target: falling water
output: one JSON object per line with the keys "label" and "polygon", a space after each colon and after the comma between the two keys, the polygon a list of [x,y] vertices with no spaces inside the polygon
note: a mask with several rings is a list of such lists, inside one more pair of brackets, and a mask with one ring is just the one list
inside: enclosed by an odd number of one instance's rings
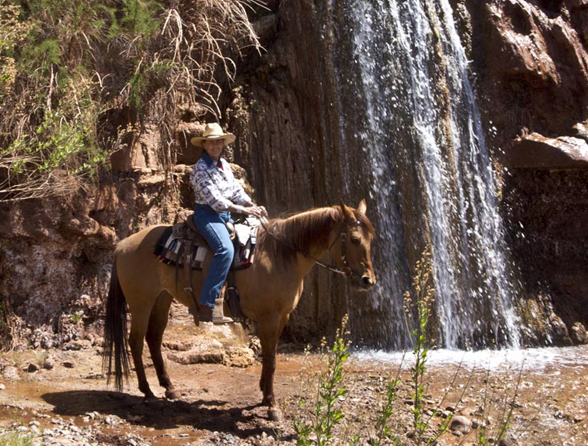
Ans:
{"label": "falling water", "polygon": [[[468,62],[457,32],[452,10],[447,0],[384,1],[350,1],[348,19],[353,29],[353,39],[349,46],[350,63],[355,67],[355,76],[341,75],[341,95],[350,95],[351,84],[363,99],[355,105],[362,110],[355,112],[361,119],[353,124],[355,143],[364,151],[371,164],[371,198],[378,210],[378,229],[383,247],[379,247],[380,264],[378,289],[373,294],[379,305],[391,305],[391,322],[399,340],[391,346],[400,347],[408,337],[407,329],[397,321],[402,320],[402,294],[408,285],[401,272],[408,271],[406,252],[419,251],[430,242],[433,258],[439,344],[449,348],[462,348],[498,345],[519,346],[518,322],[513,307],[513,287],[503,245],[503,231],[498,213],[493,167],[485,144],[483,128],[468,75]],[[403,256],[404,268],[389,266],[400,263],[399,256]]]}

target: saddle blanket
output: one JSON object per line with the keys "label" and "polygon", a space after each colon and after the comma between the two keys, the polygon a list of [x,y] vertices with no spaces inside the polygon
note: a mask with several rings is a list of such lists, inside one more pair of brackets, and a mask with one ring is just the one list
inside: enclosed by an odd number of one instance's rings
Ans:
{"label": "saddle blanket", "polygon": [[[188,250],[191,245],[190,262],[191,268],[195,270],[202,270],[204,260],[209,250],[208,246],[198,246],[192,241],[179,238],[174,234],[173,227],[168,226],[158,240],[155,247],[154,254],[157,255],[160,261],[169,265],[176,265],[183,266],[185,257],[183,244],[188,243]],[[256,237],[259,224],[258,220],[250,217],[246,219],[244,223],[235,224],[235,235],[233,242],[235,249],[235,253],[231,270],[240,270],[251,266],[254,259],[256,244]]]}

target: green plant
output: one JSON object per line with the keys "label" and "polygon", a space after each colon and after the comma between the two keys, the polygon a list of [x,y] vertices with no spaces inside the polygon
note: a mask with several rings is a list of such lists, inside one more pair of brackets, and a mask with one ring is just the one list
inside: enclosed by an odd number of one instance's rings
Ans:
{"label": "green plant", "polygon": [[[161,137],[159,159],[163,168],[171,168],[178,145],[173,127],[179,109],[204,114],[207,110],[217,116],[221,114],[217,102],[223,86],[234,80],[236,66],[231,57],[240,56],[243,48],[260,46],[247,14],[246,6],[263,5],[255,0],[198,0],[181,4],[148,0],[129,0],[97,2],[78,0],[0,0],[0,148],[0,201],[15,201],[66,194],[79,190],[88,179],[94,179],[109,158],[110,153],[131,144],[146,129],[145,120],[157,126]],[[134,129],[128,139],[126,132],[119,134],[112,124],[113,116],[115,121],[122,116]]]}
{"label": "green plant", "polygon": [[394,444],[401,444],[394,434],[389,424],[390,418],[392,417],[394,406],[398,394],[400,382],[401,384],[400,375],[401,369],[404,362],[404,356],[397,373],[396,377],[388,383],[385,402],[379,417],[376,422],[375,429],[375,433],[370,440],[370,445],[375,446],[380,446],[385,439],[392,438]]}
{"label": "green plant", "polygon": [[77,324],[82,320],[83,315],[83,311],[78,311],[78,312],[71,314],[70,318],[71,318],[72,323]]}
{"label": "green plant", "polygon": [[23,360],[24,361],[21,353],[17,352],[13,352],[12,355],[12,360],[13,366],[19,369],[20,369],[23,364]]}
{"label": "green plant", "polygon": [[26,434],[18,432],[12,431],[8,432],[0,435],[0,446],[32,446],[33,442],[33,436],[30,434]]}
{"label": "green plant", "polygon": [[[319,376],[316,396],[310,422],[298,420],[294,422],[294,429],[298,436],[297,444],[301,446],[315,444],[321,446],[328,444],[332,437],[334,427],[341,422],[344,415],[338,404],[339,400],[349,392],[343,383],[343,366],[349,355],[350,340],[348,341],[346,327],[348,319],[346,315],[342,320],[341,328],[337,331],[334,343],[329,352],[327,370]],[[301,399],[299,404],[302,408],[306,404]]]}
{"label": "green plant", "polygon": [[[510,399],[506,393],[502,397],[500,413],[498,414],[498,418],[496,430],[492,433],[490,437],[487,437],[487,427],[486,423],[481,423],[476,432],[476,446],[497,446],[506,437],[510,427],[521,381],[524,367],[524,361],[520,368],[512,397]],[[484,390],[483,407],[482,412],[485,416],[489,410],[489,392],[490,374],[487,370]]]}
{"label": "green plant", "polygon": [[412,292],[405,291],[405,312],[407,316],[415,318],[415,327],[412,331],[414,342],[413,352],[415,359],[415,363],[411,368],[411,375],[413,390],[412,396],[413,400],[413,426],[416,436],[428,444],[434,441],[430,438],[424,439],[424,434],[429,430],[429,423],[425,421],[424,416],[423,398],[425,391],[425,380],[426,364],[432,341],[429,331],[429,326],[434,298],[435,290],[432,284],[433,278],[433,269],[430,249],[426,249],[423,253],[421,259],[416,262],[412,285]]}
{"label": "green plant", "polygon": [[36,362],[41,369],[45,368],[50,356],[49,352],[45,350],[41,350],[43,351],[35,352],[35,354]]}

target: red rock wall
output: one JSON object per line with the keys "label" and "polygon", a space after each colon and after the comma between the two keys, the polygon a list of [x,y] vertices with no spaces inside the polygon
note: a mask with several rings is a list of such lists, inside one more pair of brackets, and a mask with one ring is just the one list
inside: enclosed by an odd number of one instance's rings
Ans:
{"label": "red rock wall", "polygon": [[[453,4],[469,54],[490,147],[499,165],[508,167],[501,174],[504,184],[503,214],[507,222],[513,257],[522,267],[518,277],[524,285],[522,306],[528,298],[540,303],[545,295],[543,320],[563,319],[568,330],[578,321],[588,324],[588,312],[582,311],[583,283],[587,283],[578,269],[563,281],[560,275],[547,273],[554,261],[564,269],[577,261],[577,251],[560,250],[558,256],[535,256],[538,245],[551,254],[557,236],[543,227],[541,221],[560,227],[577,227],[578,211],[583,205],[582,193],[568,194],[557,184],[577,185],[578,190],[585,189],[588,157],[588,135],[583,127],[588,119],[588,42],[587,37],[588,1],[513,0],[484,2],[455,0]],[[275,213],[334,203],[343,187],[341,171],[333,161],[341,132],[337,116],[343,105],[348,116],[353,116],[353,104],[341,104],[338,99],[334,65],[341,62],[333,56],[334,42],[341,43],[343,37],[334,35],[343,23],[342,4],[330,5],[326,2],[282,1],[275,7],[271,22],[275,39],[265,43],[267,51],[242,81],[242,87],[234,96],[232,126],[243,137],[236,150],[237,159],[250,170],[252,182],[259,192],[258,198]],[[317,327],[331,326],[343,311],[352,311],[358,304],[349,302],[346,291],[325,274],[319,271],[309,278],[305,295],[289,326],[292,335],[318,334]],[[556,323],[546,323],[540,342],[568,342],[567,334],[557,335]],[[588,238],[588,228],[568,233],[562,230],[559,234],[564,247],[575,239],[582,247]],[[371,314],[362,317],[377,326],[383,318],[379,308],[373,308]],[[549,201],[552,205],[540,207],[544,217],[536,219],[537,200]],[[365,328],[359,337],[372,339],[382,335]],[[556,175],[558,180],[542,184],[543,175]],[[520,243],[520,233],[529,235],[528,242]],[[538,269],[528,269],[530,255]],[[555,309],[554,318],[549,311],[550,305]]]}
{"label": "red rock wall", "polygon": [[[588,224],[584,224],[585,190],[588,183],[582,145],[588,138],[583,122],[588,122],[588,0],[494,0],[482,3],[472,0],[453,0],[468,49],[491,149],[509,169],[504,176],[504,215],[508,223],[511,249],[521,269],[520,280],[525,284],[525,297],[553,327],[535,327],[542,341],[567,342],[576,322],[588,323],[584,298],[588,285],[584,270]],[[345,191],[344,169],[366,167],[360,152],[340,160],[341,131],[339,117],[343,108],[353,121],[353,103],[340,103],[334,66],[345,61],[334,57],[337,29],[344,29],[343,2],[322,2],[307,0],[277,0],[269,2],[270,10],[252,17],[266,50],[259,55],[253,52],[240,62],[239,75],[231,90],[227,89],[219,102],[226,107],[225,122],[239,137],[234,149],[235,161],[246,169],[259,201],[274,215],[337,203]],[[179,207],[191,208],[191,194],[184,180],[187,167],[180,165],[166,176],[158,170],[157,131],[130,145],[126,152],[115,156],[115,175],[69,199],[67,206],[60,200],[0,206],[0,297],[28,326],[32,343],[39,343],[43,333],[34,334],[36,326],[60,332],[58,325],[86,294],[94,300],[90,314],[98,315],[116,237],[122,238],[140,226],[173,220]],[[368,322],[352,328],[359,340],[375,346],[383,334],[380,321],[386,318],[385,309],[373,306],[365,296],[349,294],[343,281],[318,268],[307,280],[304,297],[289,323],[287,336],[300,340],[332,333],[346,311]],[[182,153],[177,157],[180,163],[192,164],[196,156],[187,144],[185,130],[193,129],[194,123],[180,123],[177,134]],[[368,194],[370,188],[360,183],[345,198],[353,205]],[[574,137],[574,162],[555,166],[552,159],[570,161],[561,145]]]}
{"label": "red rock wall", "polygon": [[490,130],[489,138],[496,157],[505,167],[503,213],[508,226],[510,248],[520,269],[519,278],[524,285],[520,303],[528,323],[535,331],[531,336],[546,342],[564,343],[586,341],[575,336],[577,323],[588,324],[586,295],[588,280],[581,266],[588,262],[588,228],[584,214],[588,181],[588,133],[584,130],[588,117],[588,2],[584,0],[532,0],[487,1],[482,7],[479,2],[465,1],[472,23],[472,40],[471,55],[478,84],[478,97]]}

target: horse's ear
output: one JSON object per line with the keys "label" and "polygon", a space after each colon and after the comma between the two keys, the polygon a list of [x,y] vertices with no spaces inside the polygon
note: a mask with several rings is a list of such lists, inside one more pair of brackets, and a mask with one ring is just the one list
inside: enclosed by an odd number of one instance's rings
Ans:
{"label": "horse's ear", "polygon": [[361,213],[365,215],[367,209],[367,205],[365,199],[362,199],[359,204],[357,208],[357,210]]}
{"label": "horse's ear", "polygon": [[345,204],[341,198],[341,207],[343,214],[343,215],[346,220],[355,220],[355,218],[351,209],[345,205]]}

